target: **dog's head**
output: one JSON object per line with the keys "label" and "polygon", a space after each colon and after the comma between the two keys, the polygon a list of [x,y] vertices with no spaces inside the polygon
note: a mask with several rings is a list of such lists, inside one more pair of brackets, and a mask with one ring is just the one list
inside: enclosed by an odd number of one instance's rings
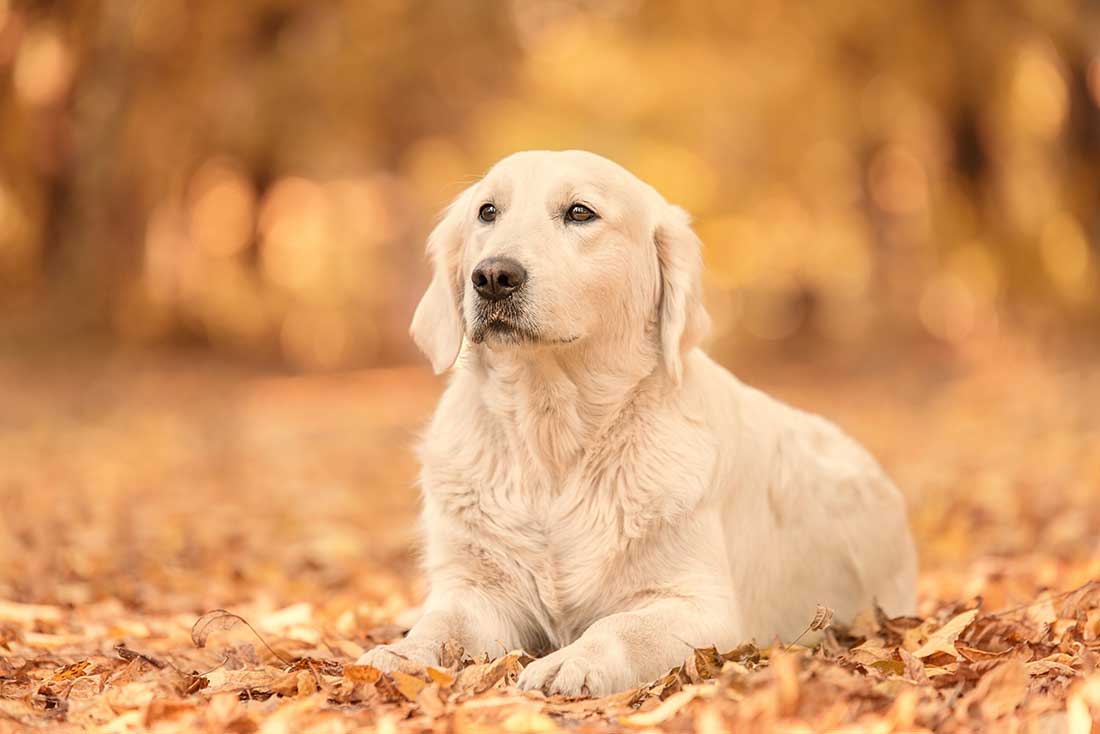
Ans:
{"label": "dog's head", "polygon": [[681,374],[681,355],[704,337],[709,321],[701,300],[701,260],[699,240],[690,228],[688,215],[620,166],[597,155],[580,151],[529,151],[503,158],[480,180],[457,197],[429,237],[428,250],[435,271],[414,316],[410,332],[438,374],[452,366],[464,338],[492,349],[552,349],[649,330],[656,335],[666,369],[677,382]]}

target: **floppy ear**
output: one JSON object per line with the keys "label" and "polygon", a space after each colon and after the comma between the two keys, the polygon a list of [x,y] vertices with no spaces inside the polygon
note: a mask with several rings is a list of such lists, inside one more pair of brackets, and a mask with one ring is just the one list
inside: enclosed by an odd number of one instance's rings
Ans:
{"label": "floppy ear", "polygon": [[682,355],[699,344],[710,329],[710,320],[702,302],[702,265],[701,242],[690,226],[690,215],[680,207],[669,205],[655,229],[654,236],[659,263],[661,291],[659,311],[659,323],[662,356],[665,368],[675,384],[680,384],[682,377]]}
{"label": "floppy ear", "polygon": [[438,224],[428,237],[427,251],[433,264],[432,279],[414,314],[409,333],[420,350],[428,357],[436,374],[440,374],[450,368],[456,360],[461,347],[464,329],[461,307],[462,291],[459,274],[462,244],[461,221],[465,213],[469,188],[447,208]]}

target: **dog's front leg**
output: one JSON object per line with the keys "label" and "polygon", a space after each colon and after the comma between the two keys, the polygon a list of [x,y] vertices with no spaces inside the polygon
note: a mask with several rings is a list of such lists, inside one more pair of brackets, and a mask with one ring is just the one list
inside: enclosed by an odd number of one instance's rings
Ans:
{"label": "dog's front leg", "polygon": [[598,697],[625,690],[655,679],[682,662],[696,646],[732,645],[738,636],[733,614],[726,603],[707,603],[686,599],[665,599],[640,609],[610,615],[594,623],[573,643],[528,665],[518,680],[519,687],[526,690],[541,690],[550,695]]}
{"label": "dog's front leg", "polygon": [[387,645],[378,646],[368,651],[359,658],[358,665],[370,665],[387,673],[400,668],[403,659],[424,666],[438,666],[443,643],[452,640],[461,645],[468,654],[475,657],[485,652],[494,658],[505,651],[521,647],[516,624],[507,615],[502,607],[480,591],[472,588],[454,587],[431,592],[424,606],[424,614],[403,640]]}

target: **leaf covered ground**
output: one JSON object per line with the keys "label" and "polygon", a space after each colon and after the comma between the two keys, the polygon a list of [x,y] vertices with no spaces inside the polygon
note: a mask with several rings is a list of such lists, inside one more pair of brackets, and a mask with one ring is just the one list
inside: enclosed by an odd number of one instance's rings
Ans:
{"label": "leaf covered ground", "polygon": [[521,693],[511,685],[529,657],[504,649],[496,660],[473,660],[453,646],[439,669],[407,668],[389,677],[352,663],[366,648],[399,637],[424,588],[415,564],[415,464],[408,447],[441,389],[437,382],[416,368],[300,378],[178,353],[47,352],[0,359],[0,730],[78,732],[609,731],[1024,731],[1084,733],[1100,730],[1100,389],[1096,355],[1006,338],[986,352],[950,355],[917,347],[843,363],[798,354],[734,367],[742,377],[790,401],[835,419],[874,450],[907,494],[922,561],[919,616],[891,619],[871,610],[846,628],[833,624],[815,649],[756,641],[731,650],[699,649],[666,676],[638,689],[599,700],[562,700]]}

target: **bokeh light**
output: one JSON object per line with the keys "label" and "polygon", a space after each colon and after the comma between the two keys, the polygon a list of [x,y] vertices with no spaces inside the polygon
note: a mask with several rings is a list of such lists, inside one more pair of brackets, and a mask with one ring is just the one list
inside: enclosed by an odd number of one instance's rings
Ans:
{"label": "bokeh light", "polygon": [[91,4],[78,17],[57,7],[0,2],[0,72],[10,78],[11,104],[0,105],[5,137],[0,178],[0,278],[27,313],[98,326],[103,334],[153,342],[183,340],[268,358],[305,371],[415,361],[406,326],[428,274],[422,245],[441,208],[500,157],[525,148],[587,148],[619,161],[691,213],[705,246],[707,298],[717,327],[710,347],[719,355],[810,340],[848,345],[891,335],[916,335],[960,353],[1005,330],[1094,322],[1100,313],[1097,254],[1100,237],[1100,13],[1094,3],[1024,4],[1007,14],[962,4],[936,8],[908,0],[885,11],[870,2],[801,6],[752,1],[733,7],[691,2],[456,3],[429,10],[385,5],[306,6],[265,0],[200,6],[174,1],[108,10]]}

